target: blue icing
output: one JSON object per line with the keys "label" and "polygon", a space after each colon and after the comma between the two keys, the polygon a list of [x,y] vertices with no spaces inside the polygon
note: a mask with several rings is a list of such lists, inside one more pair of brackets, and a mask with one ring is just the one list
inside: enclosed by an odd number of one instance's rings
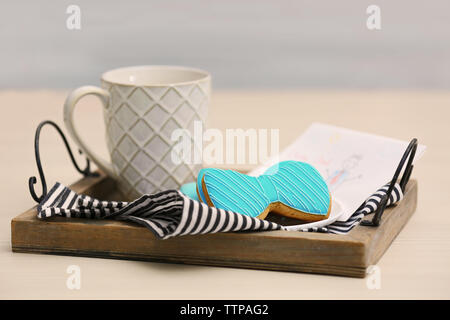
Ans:
{"label": "blue icing", "polygon": [[197,180],[198,189],[203,202],[207,203],[200,183],[203,178],[210,199],[215,207],[240,213],[253,217],[257,217],[267,208],[270,203],[281,202],[297,210],[318,215],[327,215],[331,199],[326,183],[317,170],[309,164],[296,161],[283,161],[271,167],[262,175],[258,177],[252,177],[230,170],[210,168],[202,169],[199,174]]}
{"label": "blue icing", "polygon": [[194,182],[190,183],[187,183],[181,186],[180,190],[183,194],[187,196],[191,199],[194,200],[199,201],[196,190],[196,183]]}
{"label": "blue icing", "polygon": [[209,198],[215,207],[248,215],[253,217],[259,215],[270,203],[269,199],[264,194],[263,190],[258,182],[257,178],[244,175],[231,170],[213,169],[208,169],[204,174],[203,178],[207,189]]}
{"label": "blue icing", "polygon": [[265,175],[260,175],[262,176],[258,177],[258,181],[260,185],[264,191],[264,193],[268,198],[270,202],[271,203],[279,201],[279,197],[276,186],[270,178],[269,176]]}

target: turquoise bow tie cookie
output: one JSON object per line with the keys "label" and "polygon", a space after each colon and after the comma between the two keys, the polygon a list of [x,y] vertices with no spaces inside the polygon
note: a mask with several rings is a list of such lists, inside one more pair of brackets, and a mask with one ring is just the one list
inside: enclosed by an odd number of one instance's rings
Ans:
{"label": "turquoise bow tie cookie", "polygon": [[202,169],[198,175],[196,187],[198,196],[201,201],[215,207],[262,219],[270,212],[306,221],[319,221],[328,217],[331,207],[331,196],[325,181],[314,167],[306,163],[295,161],[283,161],[271,167],[262,175],[258,177],[253,177],[230,170],[210,168]]}

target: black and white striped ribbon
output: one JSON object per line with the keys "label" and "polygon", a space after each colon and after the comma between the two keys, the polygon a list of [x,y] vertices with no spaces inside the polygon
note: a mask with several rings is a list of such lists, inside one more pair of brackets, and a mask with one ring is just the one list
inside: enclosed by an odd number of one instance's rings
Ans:
{"label": "black and white striped ribbon", "polygon": [[[250,217],[230,211],[215,208],[191,199],[176,190],[169,190],[151,195],[144,195],[132,202],[108,201],[103,201],[84,195],[80,195],[59,183],[56,183],[37,208],[37,218],[44,219],[54,216],[61,216],[71,218],[112,219],[130,221],[140,224],[148,228],[157,238],[165,239],[177,236],[224,232],[282,230],[284,226],[268,221]],[[325,227],[306,229],[300,231],[344,234],[360,223],[364,216],[376,211],[382,198],[386,193],[389,185],[385,185],[375,193],[345,222],[335,222]],[[403,196],[400,186],[396,184],[387,205],[391,205],[401,200]]]}
{"label": "black and white striped ribbon", "polygon": [[[365,216],[374,212],[377,210],[382,198],[386,196],[390,184],[386,184],[375,192],[375,193],[364,202],[356,212],[345,221],[337,221],[327,226],[318,228],[303,229],[302,231],[309,232],[320,232],[324,233],[345,234],[347,233],[360,223]],[[400,185],[396,183],[390,196],[387,202],[387,207],[402,200],[403,198],[403,193]]]}
{"label": "black and white striped ribbon", "polygon": [[164,239],[176,236],[223,232],[277,230],[283,227],[273,222],[250,217],[233,212],[211,207],[187,197],[176,190],[169,190],[151,195],[145,195],[132,202],[101,201],[85,195],[79,195],[57,182],[54,187],[50,190],[37,209],[39,220],[55,216],[100,219],[107,219],[128,220],[143,225],[152,231],[157,238]]}

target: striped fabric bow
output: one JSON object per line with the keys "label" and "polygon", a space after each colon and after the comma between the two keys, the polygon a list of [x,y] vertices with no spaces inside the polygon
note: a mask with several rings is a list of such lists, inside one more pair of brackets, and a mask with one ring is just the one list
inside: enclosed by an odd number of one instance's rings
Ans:
{"label": "striped fabric bow", "polygon": [[[377,190],[371,197],[370,197],[358,208],[354,214],[347,219],[347,221],[337,221],[324,227],[304,229],[300,231],[311,232],[333,233],[336,234],[345,234],[349,232],[356,226],[360,223],[365,216],[370,214],[376,212],[378,208],[383,197],[386,196],[389,187],[389,183]],[[402,200],[403,198],[403,193],[402,189],[397,182],[394,186],[393,191],[391,195],[387,201],[387,206],[390,206]]]}
{"label": "striped fabric bow", "polygon": [[[133,222],[145,226],[159,239],[166,239],[177,236],[223,232],[250,231],[279,230],[285,229],[282,225],[233,212],[208,206],[185,196],[176,190],[170,190],[151,195],[145,195],[131,202],[109,201],[103,201],[84,195],[80,195],[59,183],[56,183],[37,207],[37,218],[46,219],[56,216],[69,218],[104,219],[113,219]],[[321,232],[345,234],[358,224],[364,216],[375,211],[379,206],[381,197],[386,194],[388,185],[386,185],[366,200],[360,209],[351,216],[348,221],[334,223],[322,228],[306,229],[299,231]],[[388,206],[401,200],[403,196],[400,186],[396,184],[393,193],[389,199]]]}

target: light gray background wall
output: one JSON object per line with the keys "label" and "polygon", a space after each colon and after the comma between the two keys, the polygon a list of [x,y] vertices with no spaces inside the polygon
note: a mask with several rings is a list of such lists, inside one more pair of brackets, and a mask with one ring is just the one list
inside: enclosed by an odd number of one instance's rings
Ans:
{"label": "light gray background wall", "polygon": [[[261,0],[257,1],[231,0],[190,0],[70,1],[46,0],[32,1],[2,0],[0,16],[0,88],[70,88],[85,84],[97,84],[99,74],[108,69],[121,66],[147,64],[172,64],[193,66],[209,70],[213,75],[215,88],[440,88],[450,88],[450,0],[415,1],[407,0],[354,0],[328,1]],[[380,5],[382,15],[382,31],[369,31],[366,27],[366,7],[371,4]],[[81,7],[82,30],[72,32],[66,28],[66,7],[74,3]]]}

